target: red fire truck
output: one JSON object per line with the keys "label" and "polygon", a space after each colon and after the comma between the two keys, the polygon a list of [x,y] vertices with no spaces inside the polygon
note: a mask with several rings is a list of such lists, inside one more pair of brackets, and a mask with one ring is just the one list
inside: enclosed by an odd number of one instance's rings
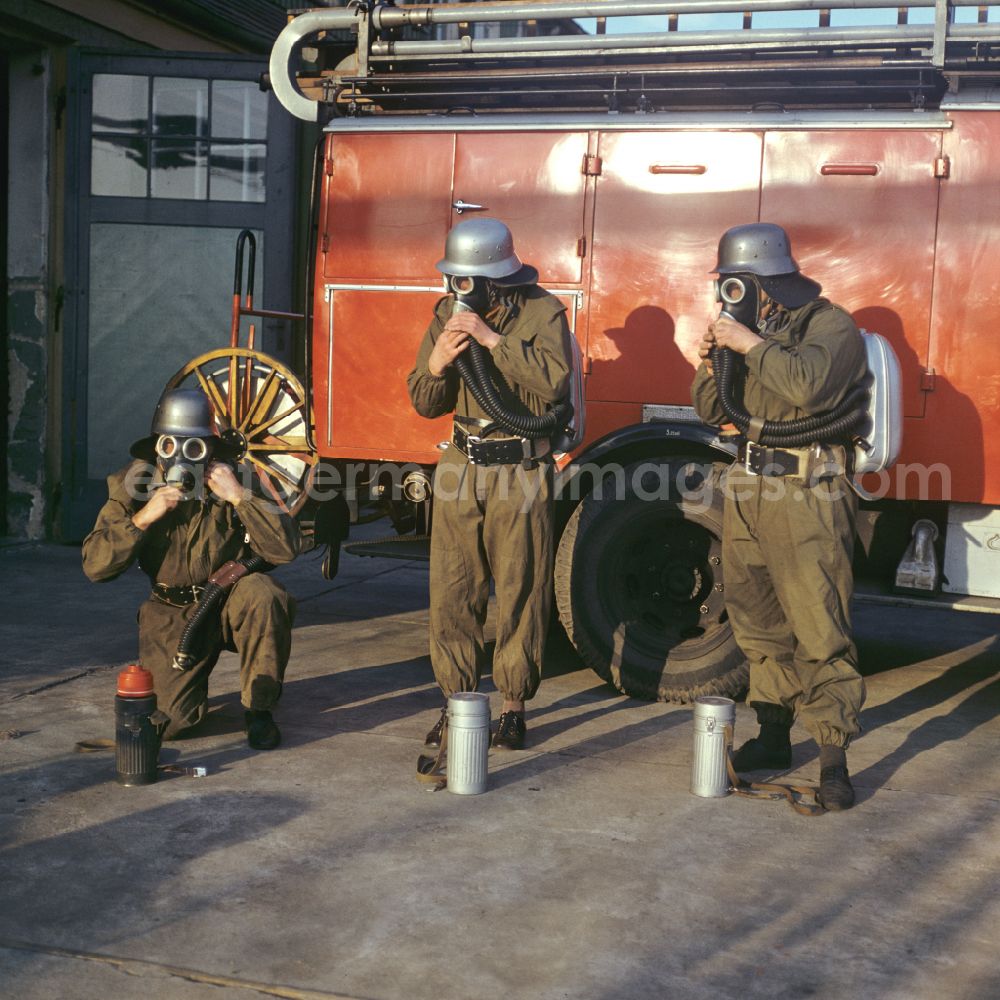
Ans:
{"label": "red fire truck", "polygon": [[[536,3],[496,2],[410,6],[370,3],[305,11],[292,18],[273,49],[269,83],[289,113],[324,124],[317,158],[310,339],[304,382],[262,356],[239,355],[248,375],[243,414],[260,424],[274,482],[297,504],[326,475],[334,501],[318,505],[317,540],[338,538],[337,518],[376,508],[389,515],[400,539],[365,547],[375,554],[416,553],[431,524],[429,478],[450,423],[418,418],[407,397],[406,376],[442,285],[434,267],[451,226],[477,212],[502,219],[513,229],[520,256],[538,267],[543,285],[561,297],[584,360],[586,436],[582,447],[559,462],[562,493],[556,584],[559,618],[584,662],[629,695],[674,700],[740,690],[748,674],[726,619],[719,496],[704,505],[682,493],[645,497],[635,470],[647,462],[710,481],[733,460],[734,447],[721,430],[700,424],[689,405],[698,342],[716,309],[711,276],[719,236],[732,225],[761,220],[786,227],[800,266],[865,329],[883,334],[896,350],[902,373],[903,443],[897,466],[863,483],[871,496],[859,517],[858,583],[872,600],[923,600],[984,611],[1000,609],[1000,438],[990,436],[1000,414],[1000,350],[995,318],[1000,302],[1000,10],[962,0],[891,3],[850,0]],[[232,385],[241,375],[220,354],[201,377]],[[291,424],[274,418],[285,396],[296,402]],[[776,14],[790,9],[808,24],[792,28]]]}

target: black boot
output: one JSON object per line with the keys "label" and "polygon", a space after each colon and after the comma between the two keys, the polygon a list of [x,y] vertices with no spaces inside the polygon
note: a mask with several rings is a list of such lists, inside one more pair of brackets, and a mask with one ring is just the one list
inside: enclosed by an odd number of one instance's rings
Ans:
{"label": "black boot", "polygon": [[279,746],[281,739],[280,731],[274,721],[270,712],[265,710],[245,710],[245,725],[248,743],[251,748],[258,750],[272,750]]}
{"label": "black boot", "polygon": [[492,738],[491,745],[494,749],[503,750],[520,750],[524,748],[526,733],[526,726],[522,712],[510,710],[502,712],[497,729]]}
{"label": "black boot", "polygon": [[792,720],[792,712],[783,706],[757,702],[750,705],[755,709],[760,727],[758,736],[747,741],[733,754],[733,767],[738,772],[761,770],[782,770],[790,767],[792,758],[791,752],[790,731]]}
{"label": "black boot", "polygon": [[434,748],[440,747],[443,728],[446,722],[448,709],[447,704],[442,708],[440,717],[435,724],[427,733],[424,743],[425,747]]}
{"label": "black boot", "polygon": [[846,764],[846,753],[844,748],[824,744],[820,749],[820,786],[816,796],[818,802],[828,811],[841,811],[851,808],[855,801],[855,795]]}

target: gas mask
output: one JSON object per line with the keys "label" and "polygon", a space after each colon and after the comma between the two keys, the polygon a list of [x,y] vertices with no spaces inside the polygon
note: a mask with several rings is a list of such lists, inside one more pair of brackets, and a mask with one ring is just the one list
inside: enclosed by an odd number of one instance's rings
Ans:
{"label": "gas mask", "polygon": [[182,500],[202,499],[204,495],[204,485],[205,471],[212,452],[211,442],[201,437],[169,434],[161,434],[156,441],[155,448],[158,467],[163,475],[165,485],[177,487],[182,493]]}
{"label": "gas mask", "polygon": [[765,324],[765,318],[761,316],[762,298],[761,288],[753,275],[749,274],[741,275],[727,274],[714,281],[716,301],[723,303],[721,313],[752,330],[761,331]]}
{"label": "gas mask", "polygon": [[498,289],[489,279],[478,275],[451,275],[445,274],[444,279],[445,291],[455,296],[455,312],[464,311],[472,311],[483,317],[499,300]]}

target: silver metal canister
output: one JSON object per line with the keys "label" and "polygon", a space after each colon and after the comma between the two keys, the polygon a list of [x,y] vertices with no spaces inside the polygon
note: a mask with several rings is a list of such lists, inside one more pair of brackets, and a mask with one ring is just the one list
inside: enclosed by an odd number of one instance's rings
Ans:
{"label": "silver metal canister", "polygon": [[449,696],[448,704],[447,789],[457,794],[470,795],[484,792],[487,786],[490,725],[489,699],[487,695],[475,692],[462,692]]}
{"label": "silver metal canister", "polygon": [[[735,702],[729,698],[706,696],[694,700],[694,741],[691,784],[691,793],[703,797],[721,797],[730,793],[731,787],[727,771],[727,754],[731,746],[732,733],[735,722]],[[727,739],[726,726],[731,727]]]}

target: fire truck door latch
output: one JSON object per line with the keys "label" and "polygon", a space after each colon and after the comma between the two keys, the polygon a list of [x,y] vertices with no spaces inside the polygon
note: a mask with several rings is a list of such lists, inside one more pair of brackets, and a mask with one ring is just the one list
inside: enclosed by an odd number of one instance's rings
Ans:
{"label": "fire truck door latch", "polygon": [[936,384],[936,374],[934,369],[926,369],[922,371],[920,381],[920,390],[923,392],[931,392],[935,390]]}
{"label": "fire truck door latch", "polygon": [[583,160],[582,173],[586,176],[600,176],[602,172],[602,157],[594,155],[585,155]]}
{"label": "fire truck door latch", "polygon": [[933,176],[938,179],[946,179],[950,177],[950,157],[946,156],[942,156],[934,159],[934,172]]}

